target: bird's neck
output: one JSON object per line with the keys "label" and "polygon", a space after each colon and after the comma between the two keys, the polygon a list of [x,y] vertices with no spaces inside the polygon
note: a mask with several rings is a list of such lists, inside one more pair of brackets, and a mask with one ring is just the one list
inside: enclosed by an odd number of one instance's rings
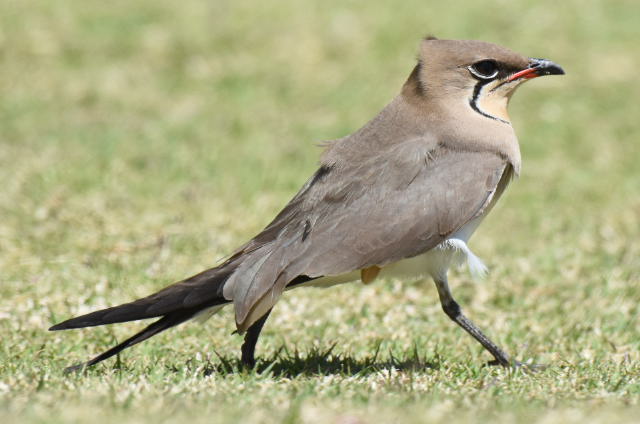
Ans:
{"label": "bird's neck", "polygon": [[332,164],[340,162],[344,157],[349,156],[348,151],[357,151],[361,159],[367,156],[376,154],[402,142],[421,138],[434,145],[443,145],[455,150],[478,151],[490,151],[506,158],[518,175],[520,167],[520,153],[517,139],[510,123],[487,118],[473,111],[465,99],[455,102],[436,102],[425,93],[425,97],[418,97],[414,87],[405,86],[403,92],[390,102],[377,116],[351,135],[327,144],[322,160],[322,164]]}
{"label": "bird's neck", "polygon": [[[506,158],[512,166],[517,176],[521,166],[521,158],[519,144],[507,113],[507,107],[508,99],[501,100],[487,97],[477,104],[477,108],[483,108],[479,111],[472,106],[472,98],[463,90],[453,92],[441,93],[425,91],[420,95],[415,91],[410,78],[401,93],[387,108],[395,104],[401,104],[413,113],[405,113],[403,118],[412,115],[414,121],[420,122],[420,127],[422,131],[437,135],[438,141],[455,149],[477,151],[492,151]],[[394,119],[394,114],[390,114],[389,118]],[[403,108],[395,106],[391,109]]]}

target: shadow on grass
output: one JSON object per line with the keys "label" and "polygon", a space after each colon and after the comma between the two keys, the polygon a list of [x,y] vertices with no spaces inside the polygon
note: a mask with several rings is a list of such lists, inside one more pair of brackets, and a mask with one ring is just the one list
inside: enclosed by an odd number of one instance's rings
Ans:
{"label": "shadow on grass", "polygon": [[372,356],[360,359],[355,358],[349,355],[334,353],[335,344],[326,349],[314,347],[307,353],[301,353],[296,349],[291,353],[284,345],[269,358],[258,359],[255,368],[251,370],[245,368],[238,358],[217,355],[217,360],[209,361],[203,369],[201,364],[187,363],[187,367],[200,368],[204,375],[218,374],[223,375],[242,373],[265,373],[280,377],[290,377],[320,375],[366,375],[386,369],[393,369],[407,371],[415,370],[436,369],[440,368],[440,361],[437,355],[432,361],[420,356],[416,349],[403,355],[399,359],[390,352],[387,360],[379,360],[379,345]]}

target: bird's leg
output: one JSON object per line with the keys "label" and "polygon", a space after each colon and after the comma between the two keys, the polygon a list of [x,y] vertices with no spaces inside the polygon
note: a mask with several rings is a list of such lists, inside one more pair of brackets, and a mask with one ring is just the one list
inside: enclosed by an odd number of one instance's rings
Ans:
{"label": "bird's leg", "polygon": [[508,355],[493,342],[470,320],[463,314],[460,307],[453,297],[449,288],[446,276],[442,278],[434,279],[438,292],[442,308],[447,315],[467,332],[483,346],[487,350],[494,356],[495,360],[490,363],[505,366],[518,365],[518,363],[512,363]]}
{"label": "bird's leg", "polygon": [[271,308],[259,319],[250,326],[247,330],[241,350],[241,362],[246,368],[251,369],[255,366],[255,348],[262,329],[267,319],[271,312]]}

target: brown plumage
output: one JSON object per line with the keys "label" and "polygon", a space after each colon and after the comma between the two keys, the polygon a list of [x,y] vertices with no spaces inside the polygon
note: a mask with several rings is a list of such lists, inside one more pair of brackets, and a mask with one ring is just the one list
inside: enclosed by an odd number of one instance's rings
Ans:
{"label": "brown plumage", "polygon": [[444,311],[492,353],[498,364],[507,365],[513,362],[463,315],[448,288],[446,274],[450,264],[466,259],[472,268],[481,273],[483,266],[467,247],[466,242],[512,178],[520,169],[520,151],[506,109],[511,93],[522,81],[535,76],[564,73],[561,68],[549,61],[526,58],[507,49],[485,42],[426,39],[421,45],[418,63],[397,97],[366,125],[351,135],[329,143],[322,157],[320,168],[267,227],[233,254],[223,264],[136,301],[68,320],[50,328],[56,330],[107,324],[156,317],[164,317],[137,335],[81,366],[94,364],[165,329],[199,315],[214,313],[227,303],[233,303],[238,331],[248,331],[242,351],[242,361],[251,367],[257,338],[269,312],[286,289],[308,285],[324,286],[360,279],[367,284],[379,276],[406,275],[429,275],[435,280]]}

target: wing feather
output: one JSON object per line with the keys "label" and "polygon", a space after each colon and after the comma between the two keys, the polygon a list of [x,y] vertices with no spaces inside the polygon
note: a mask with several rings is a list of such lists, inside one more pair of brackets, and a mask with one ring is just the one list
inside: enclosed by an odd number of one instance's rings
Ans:
{"label": "wing feather", "polygon": [[238,326],[245,329],[250,323],[247,318],[258,303],[267,301],[270,305],[261,305],[260,310],[273,305],[288,283],[299,275],[314,277],[341,274],[373,266],[381,266],[418,255],[432,248],[486,209],[503,175],[510,165],[506,159],[495,152],[454,150],[425,139],[415,139],[394,145],[379,154],[366,156],[359,162],[325,164],[310,180],[265,230],[237,252],[252,256],[240,266],[225,288],[225,297],[233,299]]}

